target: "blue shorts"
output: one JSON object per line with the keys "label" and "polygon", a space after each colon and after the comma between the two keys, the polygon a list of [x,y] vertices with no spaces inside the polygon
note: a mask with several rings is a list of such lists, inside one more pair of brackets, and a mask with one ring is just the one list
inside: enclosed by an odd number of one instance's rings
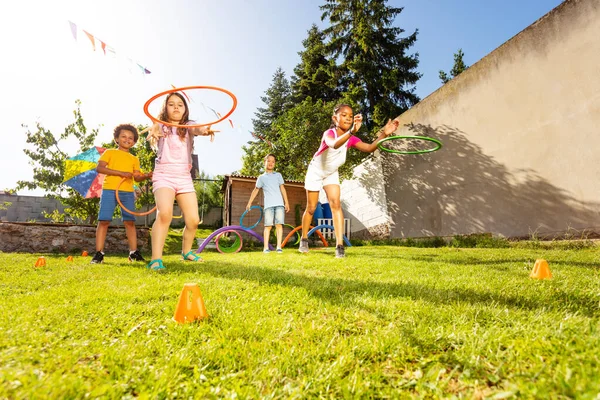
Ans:
{"label": "blue shorts", "polygon": [[[115,190],[111,190],[103,189],[100,201],[100,208],[98,218],[99,221],[112,221],[115,208],[118,204],[116,200],[116,194]],[[127,192],[119,191],[119,199],[128,210],[135,210],[135,201],[133,192]],[[135,221],[135,216],[121,209],[122,221]]]}
{"label": "blue shorts", "polygon": [[271,207],[264,209],[264,226],[283,225],[284,223],[284,219],[285,211],[284,206],[274,206],[276,207]]}

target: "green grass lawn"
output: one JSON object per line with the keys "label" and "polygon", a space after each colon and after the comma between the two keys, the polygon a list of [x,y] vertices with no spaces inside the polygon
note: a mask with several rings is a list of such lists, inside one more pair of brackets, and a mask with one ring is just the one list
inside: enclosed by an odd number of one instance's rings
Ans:
{"label": "green grass lawn", "polygon": [[[236,398],[477,398],[570,398],[597,399],[600,392],[600,249],[575,250],[414,248],[383,246],[349,247],[346,259],[335,259],[330,248],[303,255],[290,249],[281,254],[244,251],[236,254],[203,253],[204,264],[184,263],[174,255],[165,257],[166,273],[158,274],[147,270],[144,264],[127,264],[125,256],[107,256],[104,265],[89,265],[89,258],[75,257],[75,263],[66,263],[66,255],[47,255],[47,267],[33,268],[38,255],[0,253],[0,398]],[[171,320],[184,283],[198,283],[211,318],[195,323],[180,325]],[[554,278],[549,281],[530,280],[528,276],[536,258],[548,259]]]}

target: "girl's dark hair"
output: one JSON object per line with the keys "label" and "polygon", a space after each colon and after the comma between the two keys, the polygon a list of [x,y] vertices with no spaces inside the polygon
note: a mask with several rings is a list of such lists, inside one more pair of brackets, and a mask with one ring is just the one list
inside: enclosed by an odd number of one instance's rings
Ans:
{"label": "girl's dark hair", "polygon": [[133,134],[134,138],[134,143],[137,143],[138,139],[138,132],[136,128],[130,124],[121,124],[116,127],[115,128],[113,134],[115,140],[117,140],[120,134],[121,130],[125,130],[129,131]]}
{"label": "girl's dark hair", "polygon": [[267,161],[268,159],[268,157],[273,157],[275,160],[276,162],[277,159],[275,155],[271,153],[268,154],[264,157],[264,161]]}
{"label": "girl's dark hair", "polygon": [[[352,110],[352,108],[350,105],[343,103],[336,105],[334,108],[332,116],[336,114],[340,111],[341,108],[347,107]],[[330,125],[329,129],[334,128],[335,128],[336,124],[332,121],[331,125]]]}
{"label": "girl's dark hair", "polygon": [[[175,92],[168,95],[167,96],[164,102],[158,119],[162,121],[168,121],[167,106],[168,100],[169,102],[170,97],[175,96],[179,97],[183,102],[185,107],[185,111],[182,118],[178,124],[181,125],[185,125],[189,120],[189,109],[186,101],[183,95],[177,92]],[[177,132],[182,141],[186,139],[185,138],[187,133],[187,128],[177,128]]]}

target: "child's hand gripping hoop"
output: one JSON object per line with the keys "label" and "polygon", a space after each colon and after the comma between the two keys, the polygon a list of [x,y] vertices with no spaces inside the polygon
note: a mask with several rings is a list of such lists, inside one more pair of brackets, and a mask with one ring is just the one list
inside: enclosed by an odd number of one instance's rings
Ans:
{"label": "child's hand gripping hoop", "polygon": [[[433,152],[438,150],[442,147],[442,143],[438,140],[430,137],[418,136],[391,136],[379,141],[378,146],[379,149],[390,153],[401,154],[421,154]],[[436,147],[428,149],[418,150],[399,150],[386,147],[383,146],[383,143],[390,140],[396,140],[398,139],[415,140],[432,142],[436,144]]]}
{"label": "child's hand gripping hoop", "polygon": [[[263,209],[261,206],[255,205],[249,208],[249,209],[244,211],[240,218],[240,226],[241,226],[246,229],[252,229],[256,227],[259,224],[263,217]],[[243,224],[243,220],[247,213],[253,209],[257,209],[260,211],[260,215],[258,219],[254,225],[250,226],[246,226]]]}
{"label": "child's hand gripping hoop", "polygon": [[[186,87],[176,88],[159,93],[149,99],[144,105],[144,113],[154,122],[169,126],[180,128],[194,128],[213,125],[218,123],[228,118],[233,113],[237,106],[237,99],[234,94],[227,90],[218,87],[208,86],[188,86]],[[175,124],[160,120],[154,117],[150,114],[148,109],[150,104],[155,100],[160,97],[168,94],[193,89],[203,89],[220,91],[228,95],[232,98],[233,102],[232,108],[226,115],[215,121],[201,124],[185,125]]]}
{"label": "child's hand gripping hoop", "polygon": [[135,216],[145,216],[150,214],[156,211],[157,207],[158,206],[156,206],[150,210],[145,212],[137,212],[129,210],[123,205],[119,197],[119,189],[121,185],[125,180],[129,179],[131,178],[122,178],[122,179],[117,186],[115,193],[116,199],[121,209]]}

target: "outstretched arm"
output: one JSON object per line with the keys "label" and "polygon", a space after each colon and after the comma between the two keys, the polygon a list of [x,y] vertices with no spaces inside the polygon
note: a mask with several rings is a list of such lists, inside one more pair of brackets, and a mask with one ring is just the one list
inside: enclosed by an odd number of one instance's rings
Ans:
{"label": "outstretched arm", "polygon": [[152,171],[148,173],[142,173],[139,171],[134,171],[133,175],[136,182],[139,182],[148,179],[152,177]]}
{"label": "outstretched arm", "polygon": [[213,130],[212,131],[211,126],[204,126],[202,127],[188,128],[189,131],[195,136],[211,136],[210,141],[213,142],[214,140],[214,134],[220,131]]}
{"label": "outstretched arm", "polygon": [[378,132],[378,136],[376,140],[369,144],[362,142],[356,143],[355,147],[359,150],[365,152],[371,153],[375,151],[379,142],[390,135],[395,132],[399,125],[399,121],[396,119],[392,120],[389,120],[383,128]]}

